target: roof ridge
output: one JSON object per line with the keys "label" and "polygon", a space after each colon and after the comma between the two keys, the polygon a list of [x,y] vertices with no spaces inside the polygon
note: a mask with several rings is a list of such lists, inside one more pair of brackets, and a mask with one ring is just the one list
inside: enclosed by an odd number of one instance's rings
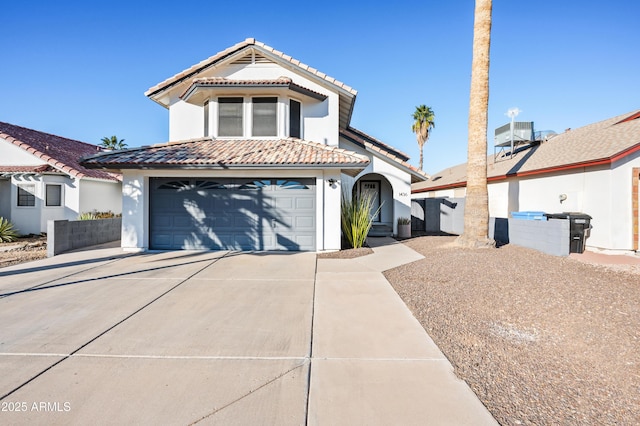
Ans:
{"label": "roof ridge", "polygon": [[304,63],[253,38],[247,38],[247,39],[221,51],[199,62],[151,87],[145,92],[145,96],[150,97],[163,90],[207,68],[225,57],[250,46],[255,46],[266,52],[292,64],[303,70],[308,72],[346,91],[355,96],[357,91],[344,83],[317,70]]}
{"label": "roof ridge", "polygon": [[[22,129],[29,132],[34,132],[39,133],[45,135],[67,140],[76,143],[80,143],[91,147],[95,147],[99,148],[99,146],[90,143],[77,140],[69,138],[55,134],[42,131],[33,129],[18,125],[6,122],[0,121],[0,125],[6,125]],[[5,132],[0,132],[1,134]]]}

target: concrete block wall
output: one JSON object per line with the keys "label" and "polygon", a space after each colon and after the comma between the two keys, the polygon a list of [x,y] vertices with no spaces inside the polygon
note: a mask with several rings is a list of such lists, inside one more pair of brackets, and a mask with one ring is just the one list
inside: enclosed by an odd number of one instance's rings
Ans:
{"label": "concrete block wall", "polygon": [[570,251],[570,221],[567,219],[551,219],[547,221],[541,220],[527,220],[508,218],[509,232],[509,243],[538,250],[551,255],[560,256],[568,256]]}
{"label": "concrete block wall", "polygon": [[67,251],[118,240],[121,238],[122,218],[113,218],[109,219],[85,220],[84,221],[52,220],[47,222],[47,256],[51,257]]}
{"label": "concrete block wall", "polygon": [[424,230],[430,232],[443,232],[460,235],[463,231],[464,227],[464,210],[465,198],[428,198],[413,201],[419,201],[424,204],[415,203],[415,207],[424,207],[424,214],[419,216],[414,212],[411,213],[419,220],[424,220]]}

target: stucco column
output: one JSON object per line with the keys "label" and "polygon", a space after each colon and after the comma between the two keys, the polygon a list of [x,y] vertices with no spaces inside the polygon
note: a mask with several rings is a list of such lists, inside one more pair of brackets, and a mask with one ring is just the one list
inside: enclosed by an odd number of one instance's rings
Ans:
{"label": "stucco column", "polygon": [[[323,198],[323,204],[322,208],[324,212],[324,246],[320,249],[327,250],[339,250],[341,247],[341,220],[340,216],[341,202],[341,192],[342,188],[341,175],[339,170],[325,170],[323,179],[318,180],[322,186]],[[331,179],[333,183],[329,183]]]}
{"label": "stucco column", "polygon": [[124,251],[145,251],[148,247],[148,237],[147,233],[148,225],[148,194],[149,190],[148,186],[149,178],[135,172],[124,172],[123,176],[122,191],[122,234],[121,245]]}

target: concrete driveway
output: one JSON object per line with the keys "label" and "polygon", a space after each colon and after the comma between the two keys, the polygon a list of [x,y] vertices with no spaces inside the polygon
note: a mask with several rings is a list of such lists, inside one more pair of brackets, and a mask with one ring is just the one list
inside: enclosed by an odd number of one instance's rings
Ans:
{"label": "concrete driveway", "polygon": [[[322,424],[425,424],[425,415],[438,424],[493,424],[493,420],[464,382],[456,379],[448,362],[377,270],[394,260],[388,251],[377,260],[370,255],[359,261],[318,261],[313,253],[168,252],[128,256],[113,248],[68,254],[0,270],[0,424],[264,424],[283,425]],[[399,244],[394,253],[405,261],[417,260],[420,256]]]}

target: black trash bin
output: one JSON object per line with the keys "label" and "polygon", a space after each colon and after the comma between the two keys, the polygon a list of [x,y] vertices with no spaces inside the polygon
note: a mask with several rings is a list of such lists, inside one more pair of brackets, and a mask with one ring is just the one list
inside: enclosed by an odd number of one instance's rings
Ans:
{"label": "black trash bin", "polygon": [[548,219],[570,219],[570,253],[583,253],[585,249],[585,241],[590,229],[590,221],[592,217],[586,214],[578,212],[564,212],[562,213],[546,214]]}

